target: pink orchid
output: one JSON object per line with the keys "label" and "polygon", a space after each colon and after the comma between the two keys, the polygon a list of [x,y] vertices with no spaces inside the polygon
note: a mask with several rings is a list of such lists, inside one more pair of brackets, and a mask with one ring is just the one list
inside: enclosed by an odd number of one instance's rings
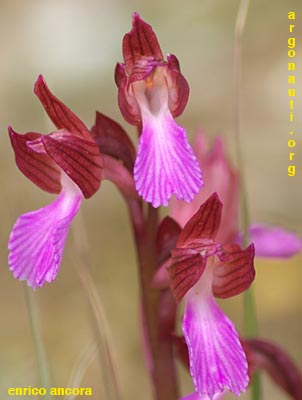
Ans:
{"label": "pink orchid", "polygon": [[97,146],[88,129],[78,117],[50,92],[42,76],[38,77],[34,90],[50,118],[57,127],[57,131],[47,135],[30,132],[23,135],[16,133],[10,126],[9,131],[12,146],[15,153],[16,163],[22,173],[43,190],[60,195],[53,203],[38,210],[21,215],[12,230],[9,241],[9,264],[15,278],[25,281],[35,289],[47,282],[53,281],[57,275],[63,252],[66,238],[71,222],[77,213],[83,198],[89,198],[97,191],[100,185],[102,169],[102,160]]}
{"label": "pink orchid", "polygon": [[137,190],[144,200],[151,203],[155,207],[162,205],[167,206],[170,198],[174,193],[177,198],[189,202],[203,185],[201,172],[197,160],[187,139],[185,129],[176,124],[174,118],[182,114],[187,103],[189,92],[189,87],[179,68],[179,63],[176,57],[170,54],[165,61],[156,36],[151,27],[135,13],[133,17],[133,29],[123,38],[123,48],[124,64],[117,64],[115,78],[118,88],[118,100],[120,109],[124,117],[130,124],[140,126],[141,134],[139,139],[137,156],[134,167],[134,178]]}
{"label": "pink orchid", "polygon": [[228,298],[241,293],[249,287],[255,277],[255,271],[253,266],[254,252],[253,244],[243,250],[236,244],[222,245],[215,239],[221,223],[222,205],[217,194],[213,194],[199,209],[186,224],[179,236],[175,248],[171,253],[171,258],[168,264],[168,271],[170,279],[170,285],[177,302],[185,297],[185,310],[182,327],[189,352],[190,368],[196,391],[202,398],[211,400],[226,390],[230,391],[239,396],[241,392],[245,391],[248,383],[248,376],[247,361],[238,336],[233,324],[221,310],[215,302],[214,297]]}

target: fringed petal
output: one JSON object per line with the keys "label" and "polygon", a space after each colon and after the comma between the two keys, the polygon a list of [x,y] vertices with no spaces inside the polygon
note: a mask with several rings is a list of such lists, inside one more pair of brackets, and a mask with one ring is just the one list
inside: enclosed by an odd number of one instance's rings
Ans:
{"label": "fringed petal", "polygon": [[144,120],[142,134],[139,141],[137,157],[134,168],[134,176],[137,190],[144,200],[151,203],[155,207],[162,205],[167,206],[170,198],[174,193],[178,199],[182,199],[188,202],[192,200],[203,184],[202,181],[202,175],[196,158],[186,136],[185,129],[177,125],[167,109],[166,112],[155,115],[151,114]]}
{"label": "fringed petal", "polygon": [[190,370],[196,390],[200,396],[208,396],[209,400],[213,400],[217,394],[221,394],[225,390],[229,390],[238,396],[245,391],[248,384],[248,377],[246,357],[233,324],[220,309],[215,302],[213,296],[198,284],[186,295],[186,304],[185,313],[183,321],[183,332],[188,346],[190,362]]}
{"label": "fringed petal", "polygon": [[20,280],[26,280],[29,286],[36,288],[44,285],[45,282],[52,282],[56,277],[62,257],[65,242],[69,227],[79,208],[83,197],[79,189],[75,188],[72,190],[63,190],[59,196],[53,203],[38,210],[21,215],[18,219],[11,233],[9,241],[9,261],[10,269],[13,273],[14,277]]}

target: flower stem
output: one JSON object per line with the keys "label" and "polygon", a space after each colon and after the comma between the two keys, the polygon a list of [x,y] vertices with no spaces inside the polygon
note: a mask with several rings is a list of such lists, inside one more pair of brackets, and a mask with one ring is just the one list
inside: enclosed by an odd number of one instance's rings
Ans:
{"label": "flower stem", "polygon": [[51,375],[49,366],[40,328],[40,325],[38,309],[34,297],[35,293],[33,292],[31,288],[24,284],[24,291],[26,303],[27,308],[29,317],[31,331],[35,350],[38,369],[39,379],[38,385],[41,387],[46,389],[45,399],[50,399],[49,389],[51,388]]}
{"label": "flower stem", "polygon": [[178,387],[175,363],[172,350],[171,343],[166,334],[162,336],[160,333],[160,323],[164,323],[160,310],[159,303],[164,304],[165,298],[159,295],[159,291],[152,288],[152,282],[157,266],[157,259],[156,238],[158,222],[158,211],[150,205],[147,206],[147,215],[144,219],[143,213],[142,204],[135,200],[128,200],[128,206],[133,228],[138,260],[140,285],[141,289],[142,314],[146,356],[153,383],[154,393],[155,400],[176,400],[178,396]]}
{"label": "flower stem", "polygon": [[[242,72],[242,39],[247,18],[250,1],[248,0],[241,0],[239,6],[235,27],[234,52],[234,117],[236,149],[238,166],[240,173],[240,193],[241,215],[243,235],[243,246],[246,247],[249,241],[248,238],[249,216],[248,209],[247,193],[244,178],[244,165],[241,144],[241,116],[242,94],[241,90]],[[255,305],[252,287],[244,293],[244,332],[246,337],[256,336],[257,332],[257,321]],[[260,400],[261,396],[261,391],[260,376],[256,372],[251,387],[251,396],[252,400]]]}

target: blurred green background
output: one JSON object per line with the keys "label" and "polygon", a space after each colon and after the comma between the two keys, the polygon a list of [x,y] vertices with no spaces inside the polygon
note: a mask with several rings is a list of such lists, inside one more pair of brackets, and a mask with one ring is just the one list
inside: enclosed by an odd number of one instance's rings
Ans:
{"label": "blurred green background", "polygon": [[[46,205],[53,197],[39,190],[17,170],[7,134],[7,125],[11,124],[19,132],[33,131],[47,133],[54,129],[33,93],[33,85],[39,73],[43,73],[50,88],[89,126],[93,124],[95,110],[99,110],[120,122],[135,139],[135,131],[123,121],[117,106],[117,91],[113,78],[115,63],[122,60],[121,43],[123,35],[131,29],[131,15],[135,10],[152,25],[158,36],[164,53],[175,53],[180,60],[182,71],[191,86],[190,102],[179,122],[187,128],[189,136],[202,126],[210,139],[218,133],[223,135],[229,144],[230,154],[234,157],[232,68],[234,29],[239,0],[156,0],[150,1],[102,0],[0,0],[0,41],[1,45],[0,84],[0,171],[2,184],[0,228],[1,252],[0,307],[0,398],[7,399],[7,387],[36,385],[35,361],[24,297],[24,284],[14,279],[7,266],[7,239],[14,222],[20,214]],[[243,81],[242,140],[246,170],[245,175],[252,221],[279,224],[302,234],[301,198],[302,168],[302,114],[301,73],[302,6],[299,1],[281,0],[271,1],[251,0],[243,49]],[[117,357],[124,400],[151,399],[149,384],[140,350],[140,335],[138,329],[138,288],[134,250],[126,210],[118,191],[106,181],[99,192],[90,200],[84,203],[81,211],[87,231],[95,280],[109,323]],[[71,235],[68,239],[60,272],[55,282],[36,291],[35,298],[40,310],[43,335],[51,366],[54,386],[67,386],[75,362],[92,339],[87,306],[74,265],[77,255]],[[257,261],[255,288],[260,335],[281,344],[301,367],[302,356],[302,288],[301,255],[289,261]],[[297,46],[297,85],[295,134],[300,143],[296,149],[297,177],[287,177],[288,153],[287,142],[289,135],[287,84],[287,49],[288,27],[287,12],[297,10],[296,30]],[[103,400],[98,362],[94,361],[89,367],[81,385],[93,387],[95,399]],[[241,330],[242,325],[242,298],[223,301],[222,307]],[[265,379],[264,384],[264,399],[282,400],[288,398]],[[180,368],[184,394],[193,390],[189,376]]]}

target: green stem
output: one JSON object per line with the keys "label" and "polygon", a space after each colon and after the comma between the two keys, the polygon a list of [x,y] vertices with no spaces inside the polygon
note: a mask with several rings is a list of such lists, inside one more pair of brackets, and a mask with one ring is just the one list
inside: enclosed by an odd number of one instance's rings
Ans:
{"label": "green stem", "polygon": [[[248,0],[241,0],[239,6],[235,27],[234,52],[234,114],[235,136],[237,159],[238,166],[240,173],[240,192],[241,216],[243,235],[242,243],[244,247],[249,243],[248,236],[249,219],[247,193],[244,178],[244,165],[241,144],[241,117],[242,95],[241,89],[242,75],[242,39],[247,18],[250,1]],[[254,297],[252,287],[244,293],[244,332],[246,337],[256,336],[257,332],[257,321]],[[261,384],[259,375],[255,374],[251,387],[251,396],[252,400],[261,400]]]}
{"label": "green stem", "polygon": [[35,350],[38,369],[39,379],[38,385],[46,389],[46,393],[45,398],[51,400],[51,396],[49,394],[49,389],[52,387],[51,382],[51,375],[49,366],[40,328],[40,325],[38,309],[34,297],[34,293],[31,288],[24,284],[24,291],[27,309],[28,311],[30,325],[34,346]]}

